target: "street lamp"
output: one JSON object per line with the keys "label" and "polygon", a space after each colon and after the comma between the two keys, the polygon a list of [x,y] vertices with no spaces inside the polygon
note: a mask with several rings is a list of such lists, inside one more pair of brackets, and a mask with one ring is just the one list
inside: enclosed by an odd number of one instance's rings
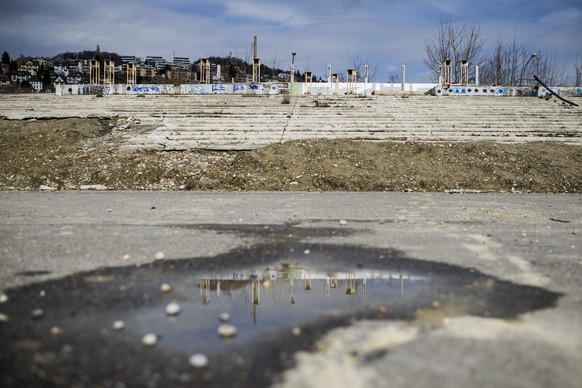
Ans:
{"label": "street lamp", "polygon": [[295,64],[295,58],[296,52],[292,52],[292,56],[291,73],[291,82],[294,82]]}
{"label": "street lamp", "polygon": [[534,52],[530,57],[522,68],[520,78],[520,82],[519,86],[522,86],[522,84],[524,72],[527,67],[529,63],[533,58],[537,57],[538,54]]}

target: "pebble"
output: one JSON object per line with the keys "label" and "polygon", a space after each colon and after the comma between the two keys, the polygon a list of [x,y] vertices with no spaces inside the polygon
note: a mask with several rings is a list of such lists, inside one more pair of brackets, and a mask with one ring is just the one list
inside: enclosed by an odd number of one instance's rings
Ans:
{"label": "pebble", "polygon": [[112,326],[114,330],[119,331],[124,330],[125,326],[125,323],[122,321],[120,320],[116,320],[118,321],[113,322]]}
{"label": "pebble", "polygon": [[293,335],[297,336],[301,335],[301,328],[300,328],[296,326],[294,327],[293,327],[292,331]]}
{"label": "pebble", "polygon": [[237,329],[234,325],[228,324],[222,324],[218,326],[217,332],[219,336],[219,337],[226,338],[231,338],[237,335]]}
{"label": "pebble", "polygon": [[142,344],[149,347],[154,346],[157,344],[157,339],[158,341],[157,335],[152,333],[149,333],[145,335],[142,340]]}
{"label": "pebble", "polygon": [[165,310],[167,315],[174,316],[179,314],[181,309],[178,303],[172,302],[167,305]]}
{"label": "pebble", "polygon": [[51,186],[45,185],[41,185],[39,188],[40,191],[47,191],[52,192],[57,191],[57,188]]}
{"label": "pebble", "polygon": [[6,294],[2,293],[1,295],[0,293],[0,303],[6,303],[8,300],[8,296]]}
{"label": "pebble", "polygon": [[131,256],[128,254],[126,254],[122,256],[122,260],[127,261],[131,259]]}
{"label": "pebble", "polygon": [[309,255],[310,254],[310,250],[309,249],[305,249],[304,252],[305,255]]}
{"label": "pebble", "polygon": [[347,225],[348,223],[348,221],[343,219],[339,221],[339,224],[342,225]]}
{"label": "pebble", "polygon": [[267,289],[271,289],[272,285],[270,281],[269,280],[266,280],[262,283],[263,287],[263,288]]}
{"label": "pebble", "polygon": [[193,354],[189,359],[189,363],[192,367],[197,368],[203,368],[207,366],[209,362],[209,360],[207,356],[203,354],[197,353],[198,354]]}
{"label": "pebble", "polygon": [[7,322],[9,320],[8,315],[1,313],[0,314],[0,322]]}
{"label": "pebble", "polygon": [[219,316],[219,320],[222,322],[227,322],[231,320],[230,314],[226,313],[221,313]]}
{"label": "pebble", "polygon": [[157,252],[155,255],[155,260],[162,260],[166,257],[165,256],[164,252]]}
{"label": "pebble", "polygon": [[161,292],[164,293],[170,293],[168,292],[172,291],[172,287],[167,283],[163,283],[160,287]]}
{"label": "pebble", "polygon": [[62,334],[62,329],[56,326],[54,326],[50,329],[50,333],[53,335],[58,335]]}
{"label": "pebble", "polygon": [[38,319],[43,317],[44,313],[45,312],[41,309],[39,308],[32,310],[30,314],[33,319]]}

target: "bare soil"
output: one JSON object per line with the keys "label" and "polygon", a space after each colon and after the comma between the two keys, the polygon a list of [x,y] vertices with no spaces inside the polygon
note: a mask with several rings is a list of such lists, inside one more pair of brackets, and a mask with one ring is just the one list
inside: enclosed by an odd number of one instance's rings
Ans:
{"label": "bare soil", "polygon": [[129,190],[268,191],[472,191],[554,193],[582,193],[582,147],[553,142],[541,142],[518,144],[500,144],[488,142],[450,143],[372,142],[337,140],[297,141],[273,145],[250,151],[215,151],[201,150],[177,152],[151,151],[119,152],[122,135],[114,132],[115,120],[97,119],[4,120],[0,121],[0,190],[68,190],[91,189]]}

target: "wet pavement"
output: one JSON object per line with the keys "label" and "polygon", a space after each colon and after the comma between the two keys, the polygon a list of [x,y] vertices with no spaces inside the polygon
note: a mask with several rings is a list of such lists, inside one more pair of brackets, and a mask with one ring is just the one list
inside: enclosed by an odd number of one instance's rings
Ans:
{"label": "wet pavement", "polygon": [[[377,193],[292,193],[4,193],[0,193],[1,236],[0,307],[0,386],[270,386],[349,384],[353,386],[576,386],[582,376],[578,366],[582,358],[582,263],[581,248],[582,202],[579,196]],[[156,344],[144,345],[145,335],[152,334]]]}

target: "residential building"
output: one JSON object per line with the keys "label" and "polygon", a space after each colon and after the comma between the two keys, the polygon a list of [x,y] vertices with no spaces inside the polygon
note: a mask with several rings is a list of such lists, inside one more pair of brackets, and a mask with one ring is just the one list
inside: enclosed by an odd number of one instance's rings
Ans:
{"label": "residential building", "polygon": [[191,66],[190,59],[185,57],[174,57],[173,60],[173,66],[184,70],[190,70]]}
{"label": "residential building", "polygon": [[159,56],[147,56],[145,62],[146,65],[152,65],[154,68],[156,72],[158,72],[164,68],[168,63],[163,57]]}

